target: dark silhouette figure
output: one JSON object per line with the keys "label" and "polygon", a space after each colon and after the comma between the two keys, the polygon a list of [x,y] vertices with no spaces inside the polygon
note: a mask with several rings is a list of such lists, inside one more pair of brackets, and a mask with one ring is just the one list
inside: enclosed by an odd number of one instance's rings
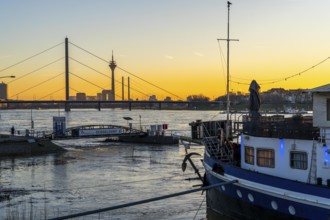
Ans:
{"label": "dark silhouette figure", "polygon": [[260,105],[260,97],[259,93],[260,87],[256,81],[254,80],[252,80],[252,81],[249,88],[250,93],[250,97],[249,106],[250,116],[255,117],[259,117],[260,115],[259,111]]}
{"label": "dark silhouette figure", "polygon": [[260,115],[259,111],[260,105],[260,98],[259,93],[260,87],[256,81],[254,80],[252,80],[252,81],[249,88],[250,93],[249,108],[249,115],[251,120],[248,124],[249,128],[249,132],[253,135],[254,133],[255,135],[258,130],[259,120],[261,115]]}

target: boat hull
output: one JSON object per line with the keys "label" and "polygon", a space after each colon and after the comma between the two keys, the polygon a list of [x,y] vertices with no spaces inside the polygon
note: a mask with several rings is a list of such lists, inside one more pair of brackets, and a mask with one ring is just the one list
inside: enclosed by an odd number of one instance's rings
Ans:
{"label": "boat hull", "polygon": [[[308,198],[316,195],[318,199],[323,191],[327,194],[330,188],[320,188],[304,184],[289,182],[285,182],[285,180],[261,174],[252,173],[243,169],[226,164],[218,164],[212,163],[212,159],[206,157],[204,163],[206,174],[205,176],[207,185],[212,185],[237,179],[239,183],[230,184],[212,189],[208,190],[206,194],[208,211],[208,219],[221,219],[221,216],[227,216],[233,219],[330,219],[329,199],[326,195],[323,202],[317,204]],[[293,188],[284,188],[287,186],[292,187],[293,184],[300,192],[294,192]],[[318,195],[307,194],[317,190]],[[299,194],[300,198],[289,195],[291,194]],[[256,180],[253,182],[251,176]]]}
{"label": "boat hull", "polygon": [[[207,220],[229,219],[227,220],[233,219],[238,220],[253,219],[258,219],[262,220],[267,219],[305,219],[303,218],[280,213],[275,211],[251,204],[240,199],[237,199],[232,196],[226,194],[221,191],[223,190],[215,189],[211,189],[206,192],[207,214]],[[229,186],[225,187],[230,191]],[[233,188],[231,191],[235,191]]]}

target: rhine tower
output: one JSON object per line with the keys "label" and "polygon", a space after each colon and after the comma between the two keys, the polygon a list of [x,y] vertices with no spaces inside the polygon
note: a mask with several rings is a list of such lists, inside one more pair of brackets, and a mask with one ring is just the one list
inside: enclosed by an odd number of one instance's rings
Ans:
{"label": "rhine tower", "polygon": [[109,66],[112,72],[112,78],[111,85],[113,100],[115,100],[115,76],[114,74],[116,66],[117,66],[115,60],[114,62],[113,51],[112,53],[112,60],[110,62]]}

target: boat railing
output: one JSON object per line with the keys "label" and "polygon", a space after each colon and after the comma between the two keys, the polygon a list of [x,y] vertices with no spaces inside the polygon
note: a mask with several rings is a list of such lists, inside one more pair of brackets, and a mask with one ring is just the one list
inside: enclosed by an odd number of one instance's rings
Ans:
{"label": "boat railing", "polygon": [[233,150],[230,145],[228,140],[226,140],[225,128],[227,122],[225,121],[213,121],[211,122],[202,122],[203,132],[204,137],[203,138],[203,142],[205,147],[207,151],[210,155],[212,157],[220,160],[226,162],[232,161],[233,155]]}
{"label": "boat railing", "polygon": [[303,116],[296,117],[286,118],[282,115],[275,115],[273,116],[262,116],[258,117],[244,116],[242,121],[243,127],[242,132],[253,136],[266,137],[283,138],[306,139],[316,139],[320,136],[320,132],[319,128],[313,127],[312,117],[308,116],[303,117]]}

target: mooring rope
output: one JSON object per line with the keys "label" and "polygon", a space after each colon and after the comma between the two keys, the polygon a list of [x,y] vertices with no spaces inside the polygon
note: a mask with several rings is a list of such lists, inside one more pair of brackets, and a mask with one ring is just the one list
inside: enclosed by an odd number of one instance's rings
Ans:
{"label": "mooring rope", "polygon": [[171,194],[147,199],[128,203],[114,206],[95,210],[78,213],[60,217],[49,219],[50,220],[61,220],[79,217],[109,211],[128,207],[142,204],[151,202],[165,199],[179,196],[196,192],[201,191],[209,190],[210,189],[224,185],[232,184],[238,182],[238,180],[231,180],[233,181],[229,181],[217,184],[201,187],[200,188],[183,191]]}
{"label": "mooring rope", "polygon": [[201,202],[199,207],[193,219],[194,220],[195,220],[203,204],[205,200],[205,196],[202,202]]}

